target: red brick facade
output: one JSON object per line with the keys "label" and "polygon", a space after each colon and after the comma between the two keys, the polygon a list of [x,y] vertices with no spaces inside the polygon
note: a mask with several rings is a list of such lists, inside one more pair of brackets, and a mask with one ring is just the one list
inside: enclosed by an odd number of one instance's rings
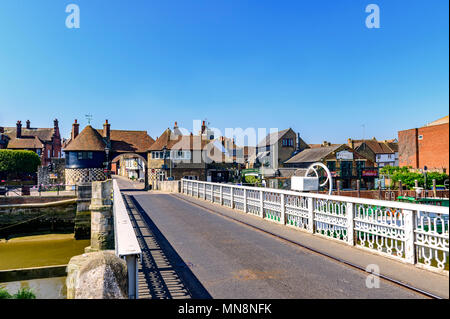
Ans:
{"label": "red brick facade", "polygon": [[421,169],[425,166],[430,170],[445,170],[448,174],[449,170],[449,123],[444,123],[446,124],[435,125],[401,131],[398,132],[399,156],[399,166],[410,166]]}

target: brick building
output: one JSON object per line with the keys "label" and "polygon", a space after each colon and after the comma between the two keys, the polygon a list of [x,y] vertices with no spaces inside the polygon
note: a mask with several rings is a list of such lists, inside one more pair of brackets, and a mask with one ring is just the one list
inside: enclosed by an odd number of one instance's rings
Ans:
{"label": "brick building", "polygon": [[426,165],[428,170],[434,171],[449,172],[449,117],[447,116],[430,123],[422,127],[399,131],[398,133],[399,155],[399,166],[410,166],[416,169],[423,169]]}
{"label": "brick building", "polygon": [[390,140],[378,141],[375,137],[368,140],[354,140],[350,138],[348,140],[348,146],[354,149],[359,153],[370,159],[377,164],[379,168],[386,166],[399,166],[398,155],[398,144],[396,140]]}
{"label": "brick building", "polygon": [[15,127],[0,127],[0,148],[20,150],[30,150],[35,152],[41,157],[41,166],[46,166],[51,162],[51,158],[62,158],[62,146],[58,123],[58,119],[54,119],[54,128],[37,128],[31,127],[31,123],[28,119],[26,122],[26,126],[22,127],[22,122],[18,120]]}

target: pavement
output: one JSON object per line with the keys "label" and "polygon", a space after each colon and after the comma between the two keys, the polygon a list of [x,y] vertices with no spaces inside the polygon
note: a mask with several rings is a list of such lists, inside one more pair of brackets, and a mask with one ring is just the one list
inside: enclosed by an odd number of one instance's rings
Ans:
{"label": "pavement", "polygon": [[[170,268],[185,291],[184,297],[201,298],[221,298],[225,299],[246,298],[264,299],[269,298],[319,299],[323,298],[340,299],[397,299],[424,298],[424,296],[381,278],[379,288],[370,288],[365,284],[370,281],[369,274],[254,228],[259,228],[315,250],[344,260],[365,268],[369,264],[378,265],[381,274],[448,299],[449,277],[428,271],[336,242],[263,220],[255,216],[180,194],[171,194],[154,191],[146,192],[140,191],[141,185],[118,177],[119,185],[147,226],[155,235],[153,239],[160,243],[159,247],[166,253],[164,258],[176,266]],[[158,267],[153,267],[152,271],[158,273]],[[254,226],[243,225],[240,221]]]}

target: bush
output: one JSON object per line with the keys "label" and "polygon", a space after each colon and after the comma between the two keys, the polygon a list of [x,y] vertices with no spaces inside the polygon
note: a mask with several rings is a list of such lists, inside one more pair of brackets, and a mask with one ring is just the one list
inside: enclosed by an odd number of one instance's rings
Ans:
{"label": "bush", "polygon": [[5,288],[1,288],[0,286],[0,299],[11,299],[12,297]]}
{"label": "bush", "polygon": [[36,297],[34,293],[28,288],[22,288],[14,295],[13,296],[14,299],[36,299]]}
{"label": "bush", "polygon": [[16,174],[25,174],[36,173],[38,166],[42,163],[39,157],[34,151],[14,150],[0,150],[0,172]]}
{"label": "bush", "polygon": [[[415,185],[415,180],[417,180],[420,187],[424,187],[425,179],[423,174],[415,172],[411,172],[408,170],[412,167],[398,167],[386,166],[380,169],[380,175],[389,176],[396,185],[398,185],[398,182],[401,181],[403,186],[409,189],[413,189]],[[450,176],[444,173],[434,172],[426,173],[427,177],[427,183],[426,188],[431,189],[432,187],[433,179],[435,179],[437,185],[444,184],[445,180]]]}
{"label": "bush", "polygon": [[28,288],[26,287],[19,289],[19,290],[16,294],[12,295],[4,288],[0,288],[0,299],[36,299],[36,298],[35,294]]}
{"label": "bush", "polygon": [[252,184],[256,186],[261,186],[261,180],[258,178],[254,176],[250,175],[246,176],[245,177],[245,183]]}

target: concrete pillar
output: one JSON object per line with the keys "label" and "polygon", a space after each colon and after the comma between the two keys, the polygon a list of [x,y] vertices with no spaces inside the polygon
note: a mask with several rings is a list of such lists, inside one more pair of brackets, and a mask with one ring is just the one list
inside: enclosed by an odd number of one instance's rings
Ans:
{"label": "concrete pillar", "polygon": [[108,180],[104,181],[92,182],[92,195],[91,204],[89,208],[91,212],[91,246],[86,248],[86,252],[105,250],[114,248],[114,234],[112,204],[112,180]]}

